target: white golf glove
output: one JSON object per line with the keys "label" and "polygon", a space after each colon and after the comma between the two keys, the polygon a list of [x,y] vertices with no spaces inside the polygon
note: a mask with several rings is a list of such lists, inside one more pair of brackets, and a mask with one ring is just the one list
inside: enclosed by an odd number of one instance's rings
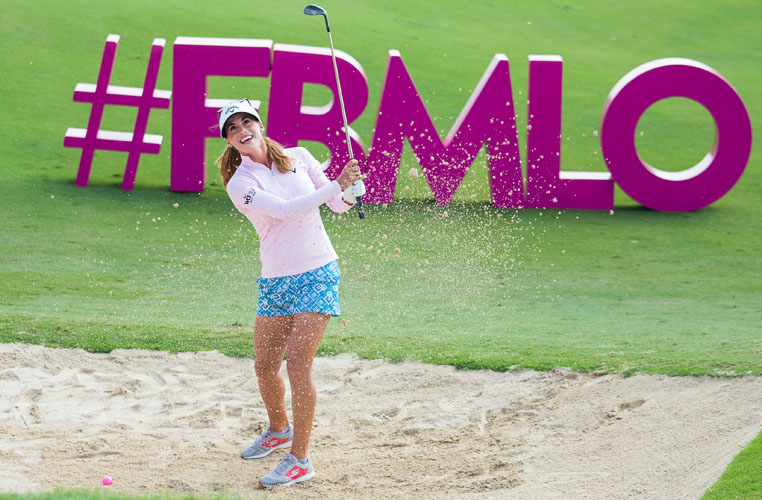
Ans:
{"label": "white golf glove", "polygon": [[366,192],[365,186],[362,180],[358,180],[352,184],[345,190],[343,194],[343,198],[349,203],[354,204],[357,202],[357,197],[363,196]]}

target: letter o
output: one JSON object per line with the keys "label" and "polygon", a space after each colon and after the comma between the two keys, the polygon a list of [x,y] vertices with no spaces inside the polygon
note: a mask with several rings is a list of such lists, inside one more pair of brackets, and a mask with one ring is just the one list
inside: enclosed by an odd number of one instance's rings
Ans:
{"label": "letter o", "polygon": [[[614,87],[607,98],[601,117],[601,145],[603,156],[615,182],[634,200],[653,210],[676,212],[694,211],[709,205],[726,194],[740,178],[749,160],[752,142],[752,133],[749,115],[740,97],[729,83],[712,68],[693,60],[678,58],[668,58],[649,62],[636,68],[623,77]],[[671,97],[683,97],[698,102],[710,112],[716,127],[714,144],[706,157],[693,167],[679,172],[668,172],[657,169],[644,162],[636,152],[635,134],[638,121],[645,111],[656,102]]]}

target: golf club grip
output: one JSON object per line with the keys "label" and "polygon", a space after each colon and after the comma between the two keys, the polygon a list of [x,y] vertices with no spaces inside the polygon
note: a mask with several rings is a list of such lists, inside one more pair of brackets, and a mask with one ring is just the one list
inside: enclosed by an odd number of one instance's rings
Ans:
{"label": "golf club grip", "polygon": [[365,213],[363,204],[362,200],[362,196],[357,196],[356,199],[358,212],[358,216],[361,220],[365,218]]}
{"label": "golf club grip", "polygon": [[[358,210],[358,216],[361,220],[365,218],[365,213],[362,199],[362,195],[358,196],[356,196],[356,202]],[[350,160],[354,159],[353,153],[351,147],[349,149]]]}

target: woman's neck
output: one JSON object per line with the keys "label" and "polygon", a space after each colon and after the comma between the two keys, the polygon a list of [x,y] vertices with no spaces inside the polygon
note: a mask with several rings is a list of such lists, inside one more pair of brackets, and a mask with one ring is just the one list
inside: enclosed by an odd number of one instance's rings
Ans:
{"label": "woman's neck", "polygon": [[246,155],[253,161],[264,165],[269,168],[271,167],[268,154],[266,147],[263,151],[259,150],[250,154]]}

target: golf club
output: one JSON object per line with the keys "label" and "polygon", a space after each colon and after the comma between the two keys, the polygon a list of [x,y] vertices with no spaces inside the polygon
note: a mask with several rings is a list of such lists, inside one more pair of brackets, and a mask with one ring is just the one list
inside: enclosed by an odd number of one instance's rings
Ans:
{"label": "golf club", "polygon": [[[321,7],[314,4],[309,4],[304,9],[304,14],[313,16],[320,15],[324,17],[329,40],[333,64],[337,86],[340,105],[346,136],[347,145],[350,159],[354,159],[352,150],[348,124],[343,99],[339,75],[334,50],[329,22],[327,12]],[[358,211],[358,215],[360,219],[365,219],[365,214],[361,195],[356,196]],[[364,185],[361,179],[352,184],[353,190],[356,186],[362,192],[364,192]]]}

